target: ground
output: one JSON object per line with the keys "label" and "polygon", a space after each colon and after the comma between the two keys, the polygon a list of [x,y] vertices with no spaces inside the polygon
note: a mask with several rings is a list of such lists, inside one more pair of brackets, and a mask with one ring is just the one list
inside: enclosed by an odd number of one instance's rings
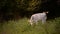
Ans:
{"label": "ground", "polygon": [[21,19],[17,21],[11,21],[5,22],[1,27],[1,23],[0,26],[0,34],[60,34],[60,25],[59,21],[60,23],[60,18],[50,19],[52,20],[46,20],[48,21],[44,24],[40,24],[42,23],[40,21],[39,24],[34,26],[30,26],[30,25],[27,18],[22,18],[24,19]]}

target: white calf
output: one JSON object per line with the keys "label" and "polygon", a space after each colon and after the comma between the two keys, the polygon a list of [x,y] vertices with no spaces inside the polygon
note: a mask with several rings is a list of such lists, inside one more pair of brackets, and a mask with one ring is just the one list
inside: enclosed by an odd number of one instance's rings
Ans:
{"label": "white calf", "polygon": [[44,13],[40,13],[34,14],[32,15],[29,21],[32,26],[34,22],[35,23],[37,24],[39,20],[41,20],[43,25],[45,23],[47,18],[46,13],[49,13],[47,12],[42,12]]}

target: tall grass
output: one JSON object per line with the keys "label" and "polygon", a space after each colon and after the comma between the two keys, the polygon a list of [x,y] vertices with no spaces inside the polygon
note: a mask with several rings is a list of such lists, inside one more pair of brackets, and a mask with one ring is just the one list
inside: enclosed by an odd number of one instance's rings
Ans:
{"label": "tall grass", "polygon": [[21,19],[17,21],[9,21],[4,23],[2,27],[0,24],[0,34],[60,34],[60,18],[57,18],[52,20],[48,20],[45,24],[41,24],[41,22],[39,22],[39,24],[35,26],[30,26],[30,25],[27,18],[23,18],[25,19]]}

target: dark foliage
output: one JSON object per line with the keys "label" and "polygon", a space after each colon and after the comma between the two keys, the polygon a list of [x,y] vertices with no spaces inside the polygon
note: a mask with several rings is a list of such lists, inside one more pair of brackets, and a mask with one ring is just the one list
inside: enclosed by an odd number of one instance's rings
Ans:
{"label": "dark foliage", "polygon": [[29,18],[32,14],[37,13],[44,11],[49,11],[48,18],[52,18],[59,17],[60,16],[59,12],[60,14],[60,7],[59,2],[56,2],[59,0],[46,0],[48,1],[44,0],[33,0],[35,1],[29,0],[30,1],[26,0],[21,1],[23,0],[8,0],[10,1],[6,0],[0,0],[0,22],[11,20],[17,20],[22,17],[23,18],[24,17],[28,17]]}

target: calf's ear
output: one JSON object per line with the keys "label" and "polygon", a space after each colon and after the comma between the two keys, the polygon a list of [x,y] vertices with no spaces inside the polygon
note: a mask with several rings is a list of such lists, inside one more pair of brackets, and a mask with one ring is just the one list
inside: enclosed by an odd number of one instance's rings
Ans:
{"label": "calf's ear", "polygon": [[45,12],[48,13],[50,12]]}
{"label": "calf's ear", "polygon": [[50,11],[45,12],[48,14],[49,12]]}

